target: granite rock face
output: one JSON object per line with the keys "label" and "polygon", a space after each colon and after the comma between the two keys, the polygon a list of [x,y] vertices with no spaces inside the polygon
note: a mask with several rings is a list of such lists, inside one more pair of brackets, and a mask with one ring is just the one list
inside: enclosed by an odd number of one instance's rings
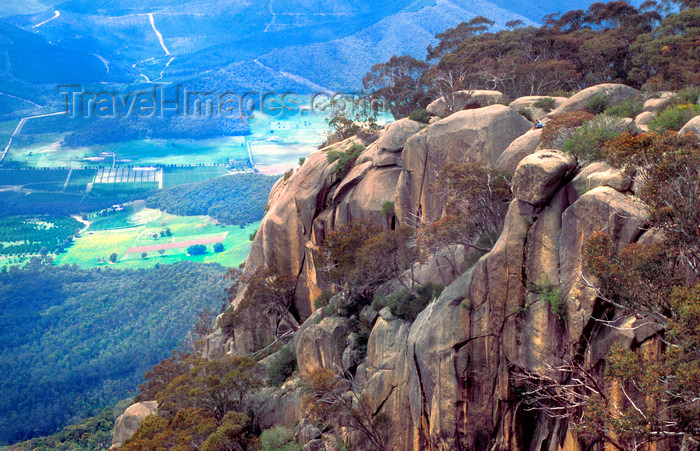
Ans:
{"label": "granite rock face", "polygon": [[492,104],[496,102],[504,96],[500,91],[490,90],[464,90],[456,92],[446,100],[444,97],[440,97],[428,105],[426,109],[431,115],[444,118],[452,114],[467,108],[476,108]]}
{"label": "granite rock face", "polygon": [[[591,367],[602,364],[612,346],[660,346],[652,330],[636,327],[636,317],[623,318],[623,330],[604,328],[591,317],[602,303],[588,283],[584,255],[585,244],[594,232],[605,232],[619,249],[632,242],[658,240],[658,233],[647,231],[648,210],[635,196],[631,176],[598,162],[581,168],[573,157],[556,150],[540,148],[540,131],[510,107],[496,105],[461,111],[427,125],[404,120],[387,127],[374,142],[363,142],[355,138],[335,144],[334,151],[357,145],[366,147],[353,166],[340,180],[324,149],[314,154],[286,180],[278,181],[270,196],[270,209],[255,240],[244,271],[265,265],[298,277],[296,309],[305,320],[293,338],[301,377],[320,367],[354,375],[353,390],[369,401],[372,412],[390,419],[387,449],[442,450],[584,450],[583,444],[565,419],[555,419],[527,410],[515,392],[514,370],[538,371],[548,362],[562,362],[580,352]],[[393,315],[387,306],[377,312],[367,305],[351,318],[326,317],[323,309],[312,311],[313,299],[324,284],[317,267],[319,247],[330,230],[360,218],[387,229],[417,218],[426,221],[440,217],[444,205],[432,188],[446,164],[479,162],[502,171],[513,172],[513,195],[501,234],[493,248],[474,264],[457,245],[445,249],[443,253],[414,267],[415,278],[448,286],[411,323]],[[293,386],[269,398],[271,425],[305,417]],[[614,103],[638,95],[637,90],[619,85],[599,85],[561,102],[559,109],[574,111],[602,92]],[[358,336],[353,324],[358,318],[371,325],[364,359],[357,358]],[[305,423],[297,432],[310,441],[306,446],[321,449],[327,437]],[[547,287],[558,295],[550,300],[539,295],[535,287]],[[364,449],[362,442],[350,433],[354,449]],[[331,303],[343,302],[342,293],[331,298]],[[386,202],[394,202],[394,213],[384,208]],[[404,284],[396,282],[391,291],[399,290]]]}
{"label": "granite rock face", "polygon": [[573,171],[576,167],[577,163],[574,157],[556,150],[541,150],[524,158],[516,168],[512,184],[513,195],[518,199],[538,207],[545,205],[561,184]]}
{"label": "granite rock face", "polygon": [[613,106],[618,104],[625,100],[634,98],[640,96],[640,92],[633,88],[622,84],[606,83],[587,88],[575,94],[547,115],[551,117],[564,113],[581,110],[585,110],[591,100],[597,96],[601,96],[605,98],[607,107]]}
{"label": "granite rock face", "polygon": [[480,162],[490,167],[494,166],[503,152],[513,141],[531,128],[531,123],[511,109],[502,105],[494,105],[483,108],[461,111],[431,125],[408,140],[402,154],[402,171],[396,189],[396,210],[398,219],[402,224],[414,216],[426,221],[434,220],[440,217],[444,205],[435,192],[435,185],[442,169],[449,163],[475,163]]}
{"label": "granite rock face", "polygon": [[696,116],[686,123],[681,129],[678,133],[679,136],[691,135],[700,136],[700,116]]}

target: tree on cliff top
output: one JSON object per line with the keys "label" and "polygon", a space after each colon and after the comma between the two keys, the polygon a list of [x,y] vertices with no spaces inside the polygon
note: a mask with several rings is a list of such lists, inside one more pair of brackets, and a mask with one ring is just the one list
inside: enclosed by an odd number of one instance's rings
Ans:
{"label": "tree on cliff top", "polygon": [[430,101],[431,85],[425,75],[430,66],[424,62],[407,55],[399,57],[393,55],[388,62],[375,64],[362,80],[364,89],[378,96],[383,97],[389,102],[391,110],[396,119],[406,117],[414,110],[425,107]]}
{"label": "tree on cliff top", "polygon": [[[417,60],[400,60],[396,57],[374,67],[364,78],[364,88],[369,92],[384,95],[400,106],[402,95],[410,104],[424,106],[437,96],[463,89],[496,89],[513,98],[528,95],[548,95],[556,91],[571,91],[602,83],[623,83],[637,87],[645,86],[651,89],[677,89],[686,85],[700,83],[700,48],[697,44],[700,29],[697,25],[700,15],[696,0],[680,0],[673,3],[680,7],[680,12],[663,16],[665,7],[654,2],[645,2],[638,9],[624,1],[596,2],[587,9],[546,16],[541,27],[524,27],[505,30],[494,33],[488,32],[489,20],[484,18],[475,18],[437,35],[438,45],[428,48],[428,61],[437,61],[433,66]],[[403,67],[419,68],[410,78],[386,76]],[[396,117],[405,117],[415,107],[394,110]],[[417,102],[412,90],[416,91],[422,100]],[[435,89],[441,85],[443,93]]]}

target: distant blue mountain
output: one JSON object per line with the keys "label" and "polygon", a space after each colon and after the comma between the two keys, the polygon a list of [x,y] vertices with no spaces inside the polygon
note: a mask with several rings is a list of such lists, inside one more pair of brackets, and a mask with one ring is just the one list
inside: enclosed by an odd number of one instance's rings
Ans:
{"label": "distant blue mountain", "polygon": [[[435,42],[434,35],[478,15],[483,15],[495,21],[494,30],[502,29],[508,20],[520,20],[527,24],[535,24],[547,13],[587,7],[592,1],[525,0],[518,2],[502,0],[388,0],[381,2],[366,0],[265,0],[252,2],[223,0],[76,0],[61,3],[50,0],[5,0],[0,14],[16,11],[28,13],[0,19],[0,52],[10,64],[0,82],[0,92],[22,95],[42,104],[56,83],[95,83],[120,89],[156,82],[231,90],[289,90],[312,91],[324,88],[335,90],[354,90],[360,88],[361,78],[373,64],[386,60],[392,55],[408,54],[423,59],[428,45]],[[41,86],[33,94],[26,84]]]}

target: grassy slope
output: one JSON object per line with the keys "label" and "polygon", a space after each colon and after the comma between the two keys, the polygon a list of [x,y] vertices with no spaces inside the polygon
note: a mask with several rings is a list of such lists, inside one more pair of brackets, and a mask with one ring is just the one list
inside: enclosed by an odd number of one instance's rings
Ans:
{"label": "grassy slope", "polygon": [[[224,226],[216,224],[207,216],[174,216],[155,210],[147,209],[139,213],[126,212],[96,219],[89,229],[63,254],[58,255],[55,264],[77,264],[83,268],[88,268],[109,266],[117,269],[134,268],[148,268],[160,264],[168,264],[183,260],[208,263],[218,263],[225,266],[234,267],[244,262],[250,249],[249,235],[258,229],[259,222],[248,225],[243,228],[236,226]],[[204,238],[226,234],[223,244],[226,249],[221,253],[214,253],[211,245],[207,245],[207,254],[199,256],[187,256],[185,248],[167,250],[163,255],[152,251],[145,260],[138,254],[125,254],[130,247]],[[115,251],[118,255],[118,260],[116,264],[98,263],[98,257],[107,258]],[[166,228],[171,228],[172,237],[160,237],[160,231]],[[158,239],[153,239],[149,234],[158,233]]]}

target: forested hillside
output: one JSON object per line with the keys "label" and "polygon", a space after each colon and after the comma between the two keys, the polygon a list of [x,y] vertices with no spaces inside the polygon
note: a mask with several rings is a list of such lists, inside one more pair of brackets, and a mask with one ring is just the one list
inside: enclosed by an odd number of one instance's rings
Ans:
{"label": "forested hillside", "polygon": [[260,220],[263,216],[269,193],[277,177],[258,174],[237,174],[220,177],[204,182],[173,187],[158,191],[146,198],[147,207],[160,209],[176,215],[208,215],[220,222],[226,224],[245,225]]}
{"label": "forested hillside", "polygon": [[184,262],[148,270],[113,270],[109,269],[83,270],[70,266],[52,267],[35,260],[25,269],[3,267],[0,276],[0,384],[3,392],[0,402],[0,442],[5,444],[35,436],[52,433],[132,394],[146,371],[171,353],[185,338],[183,331],[192,328],[201,309],[220,310],[228,282],[224,280],[225,269],[217,265],[206,265]]}

